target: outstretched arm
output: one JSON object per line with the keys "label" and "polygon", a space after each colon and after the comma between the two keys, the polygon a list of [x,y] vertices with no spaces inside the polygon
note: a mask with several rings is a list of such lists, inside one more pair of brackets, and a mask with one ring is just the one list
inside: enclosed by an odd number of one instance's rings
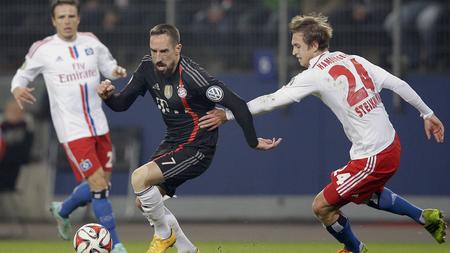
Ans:
{"label": "outstretched arm", "polygon": [[[254,99],[247,103],[248,109],[252,115],[257,115],[272,111],[279,108],[289,104],[296,101],[287,94],[290,89],[286,87],[283,87],[274,93],[258,97]],[[227,122],[228,120],[232,120],[235,118],[234,111],[220,108],[216,108],[206,113],[206,115],[200,118],[200,128],[208,128],[208,130],[212,130]]]}
{"label": "outstretched arm", "polygon": [[[206,115],[201,118],[200,117],[200,122],[199,126],[202,128],[206,128],[210,131],[215,129],[221,125],[227,122],[227,119],[225,114],[225,110],[221,108],[216,108],[206,113],[208,114]],[[269,139],[261,138],[257,138],[258,142],[256,149],[263,150],[268,150],[274,148],[278,146],[282,140],[282,138],[275,138]]]}
{"label": "outstretched arm", "polygon": [[256,138],[256,133],[253,122],[253,118],[247,107],[246,103],[241,98],[231,91],[225,86],[222,86],[224,97],[220,104],[226,107],[230,110],[235,114],[236,120],[242,129],[247,142],[250,147],[255,148],[259,147],[264,150],[266,149],[270,149],[270,140],[260,139]]}
{"label": "outstretched arm", "polygon": [[253,118],[248,109],[245,102],[239,97],[235,94],[223,87],[225,93],[224,98],[220,103],[224,106],[228,108],[233,112],[236,113],[236,120],[242,129],[244,133],[247,142],[250,147],[255,148],[258,143],[254,126],[253,122]]}
{"label": "outstretched arm", "polygon": [[216,104],[219,104],[229,109],[234,113],[237,122],[242,129],[243,132],[248,145],[253,148],[263,150],[267,150],[275,147],[280,143],[281,139],[269,139],[257,138],[253,122],[253,118],[244,100],[233,92],[225,85],[220,81],[210,75],[202,68],[188,59],[182,59],[181,62],[180,69],[188,69],[186,78],[194,83],[198,84],[197,92],[206,99]]}

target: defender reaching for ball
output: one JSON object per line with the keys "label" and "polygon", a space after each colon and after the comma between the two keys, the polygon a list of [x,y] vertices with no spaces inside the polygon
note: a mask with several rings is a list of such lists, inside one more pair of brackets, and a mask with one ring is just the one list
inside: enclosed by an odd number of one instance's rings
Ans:
{"label": "defender reaching for ball", "polygon": [[[429,139],[433,134],[438,143],[444,142],[444,126],[433,112],[407,83],[361,57],[340,52],[329,52],[328,48],[332,33],[332,29],[326,17],[319,15],[295,16],[289,25],[292,35],[292,53],[298,60],[300,64],[308,69],[297,75],[287,84],[274,93],[256,98],[248,103],[249,109],[253,115],[271,111],[294,102],[298,102],[308,95],[314,94],[322,100],[335,114],[342,124],[346,135],[353,144],[350,153],[351,161],[345,166],[331,173],[331,182],[314,198],[313,211],[326,228],[329,233],[346,246],[340,252],[367,252],[367,248],[352,232],[349,221],[339,209],[350,202],[359,204],[364,203],[371,207],[401,215],[406,215],[425,227],[439,244],[444,242],[446,225],[442,217],[441,211],[436,209],[420,209],[387,188],[385,184],[398,169],[400,160],[400,140],[389,119],[379,94],[383,87],[392,90],[416,108],[424,119],[425,133]],[[199,120],[202,128],[214,129],[228,119],[233,119],[233,112],[215,109]]]}

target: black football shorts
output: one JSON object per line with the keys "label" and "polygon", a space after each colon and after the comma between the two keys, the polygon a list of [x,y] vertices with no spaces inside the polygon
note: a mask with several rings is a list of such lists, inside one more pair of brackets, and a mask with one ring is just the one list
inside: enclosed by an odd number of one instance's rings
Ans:
{"label": "black football shorts", "polygon": [[212,161],[215,151],[215,147],[211,147],[203,146],[199,147],[191,146],[187,146],[180,148],[175,147],[171,148],[167,145],[162,144],[155,153],[152,158],[152,161],[156,163],[162,171],[165,181],[158,185],[165,190],[167,195],[172,196],[175,194],[176,188],[186,181],[194,178],[202,174],[208,168]]}

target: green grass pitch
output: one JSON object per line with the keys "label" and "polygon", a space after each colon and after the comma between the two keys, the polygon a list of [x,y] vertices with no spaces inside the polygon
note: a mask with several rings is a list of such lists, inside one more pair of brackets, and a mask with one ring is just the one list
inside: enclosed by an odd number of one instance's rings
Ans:
{"label": "green grass pitch", "polygon": [[[202,253],[312,253],[334,253],[340,248],[339,244],[334,243],[292,242],[288,243],[284,242],[196,242]],[[72,247],[71,242],[55,241],[33,241],[11,240],[0,240],[0,253],[70,253],[75,252]],[[433,243],[371,243],[367,243],[369,252],[378,253],[450,253],[450,243],[440,245]],[[145,253],[149,242],[137,241],[123,242],[129,253]],[[176,253],[175,249],[171,248],[166,253]]]}

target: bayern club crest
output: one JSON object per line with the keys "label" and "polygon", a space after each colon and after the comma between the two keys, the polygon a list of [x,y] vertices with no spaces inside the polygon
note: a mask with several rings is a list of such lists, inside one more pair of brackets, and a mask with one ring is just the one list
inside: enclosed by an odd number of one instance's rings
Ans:
{"label": "bayern club crest", "polygon": [[185,98],[187,95],[187,90],[183,87],[179,87],[177,93],[180,98]]}

